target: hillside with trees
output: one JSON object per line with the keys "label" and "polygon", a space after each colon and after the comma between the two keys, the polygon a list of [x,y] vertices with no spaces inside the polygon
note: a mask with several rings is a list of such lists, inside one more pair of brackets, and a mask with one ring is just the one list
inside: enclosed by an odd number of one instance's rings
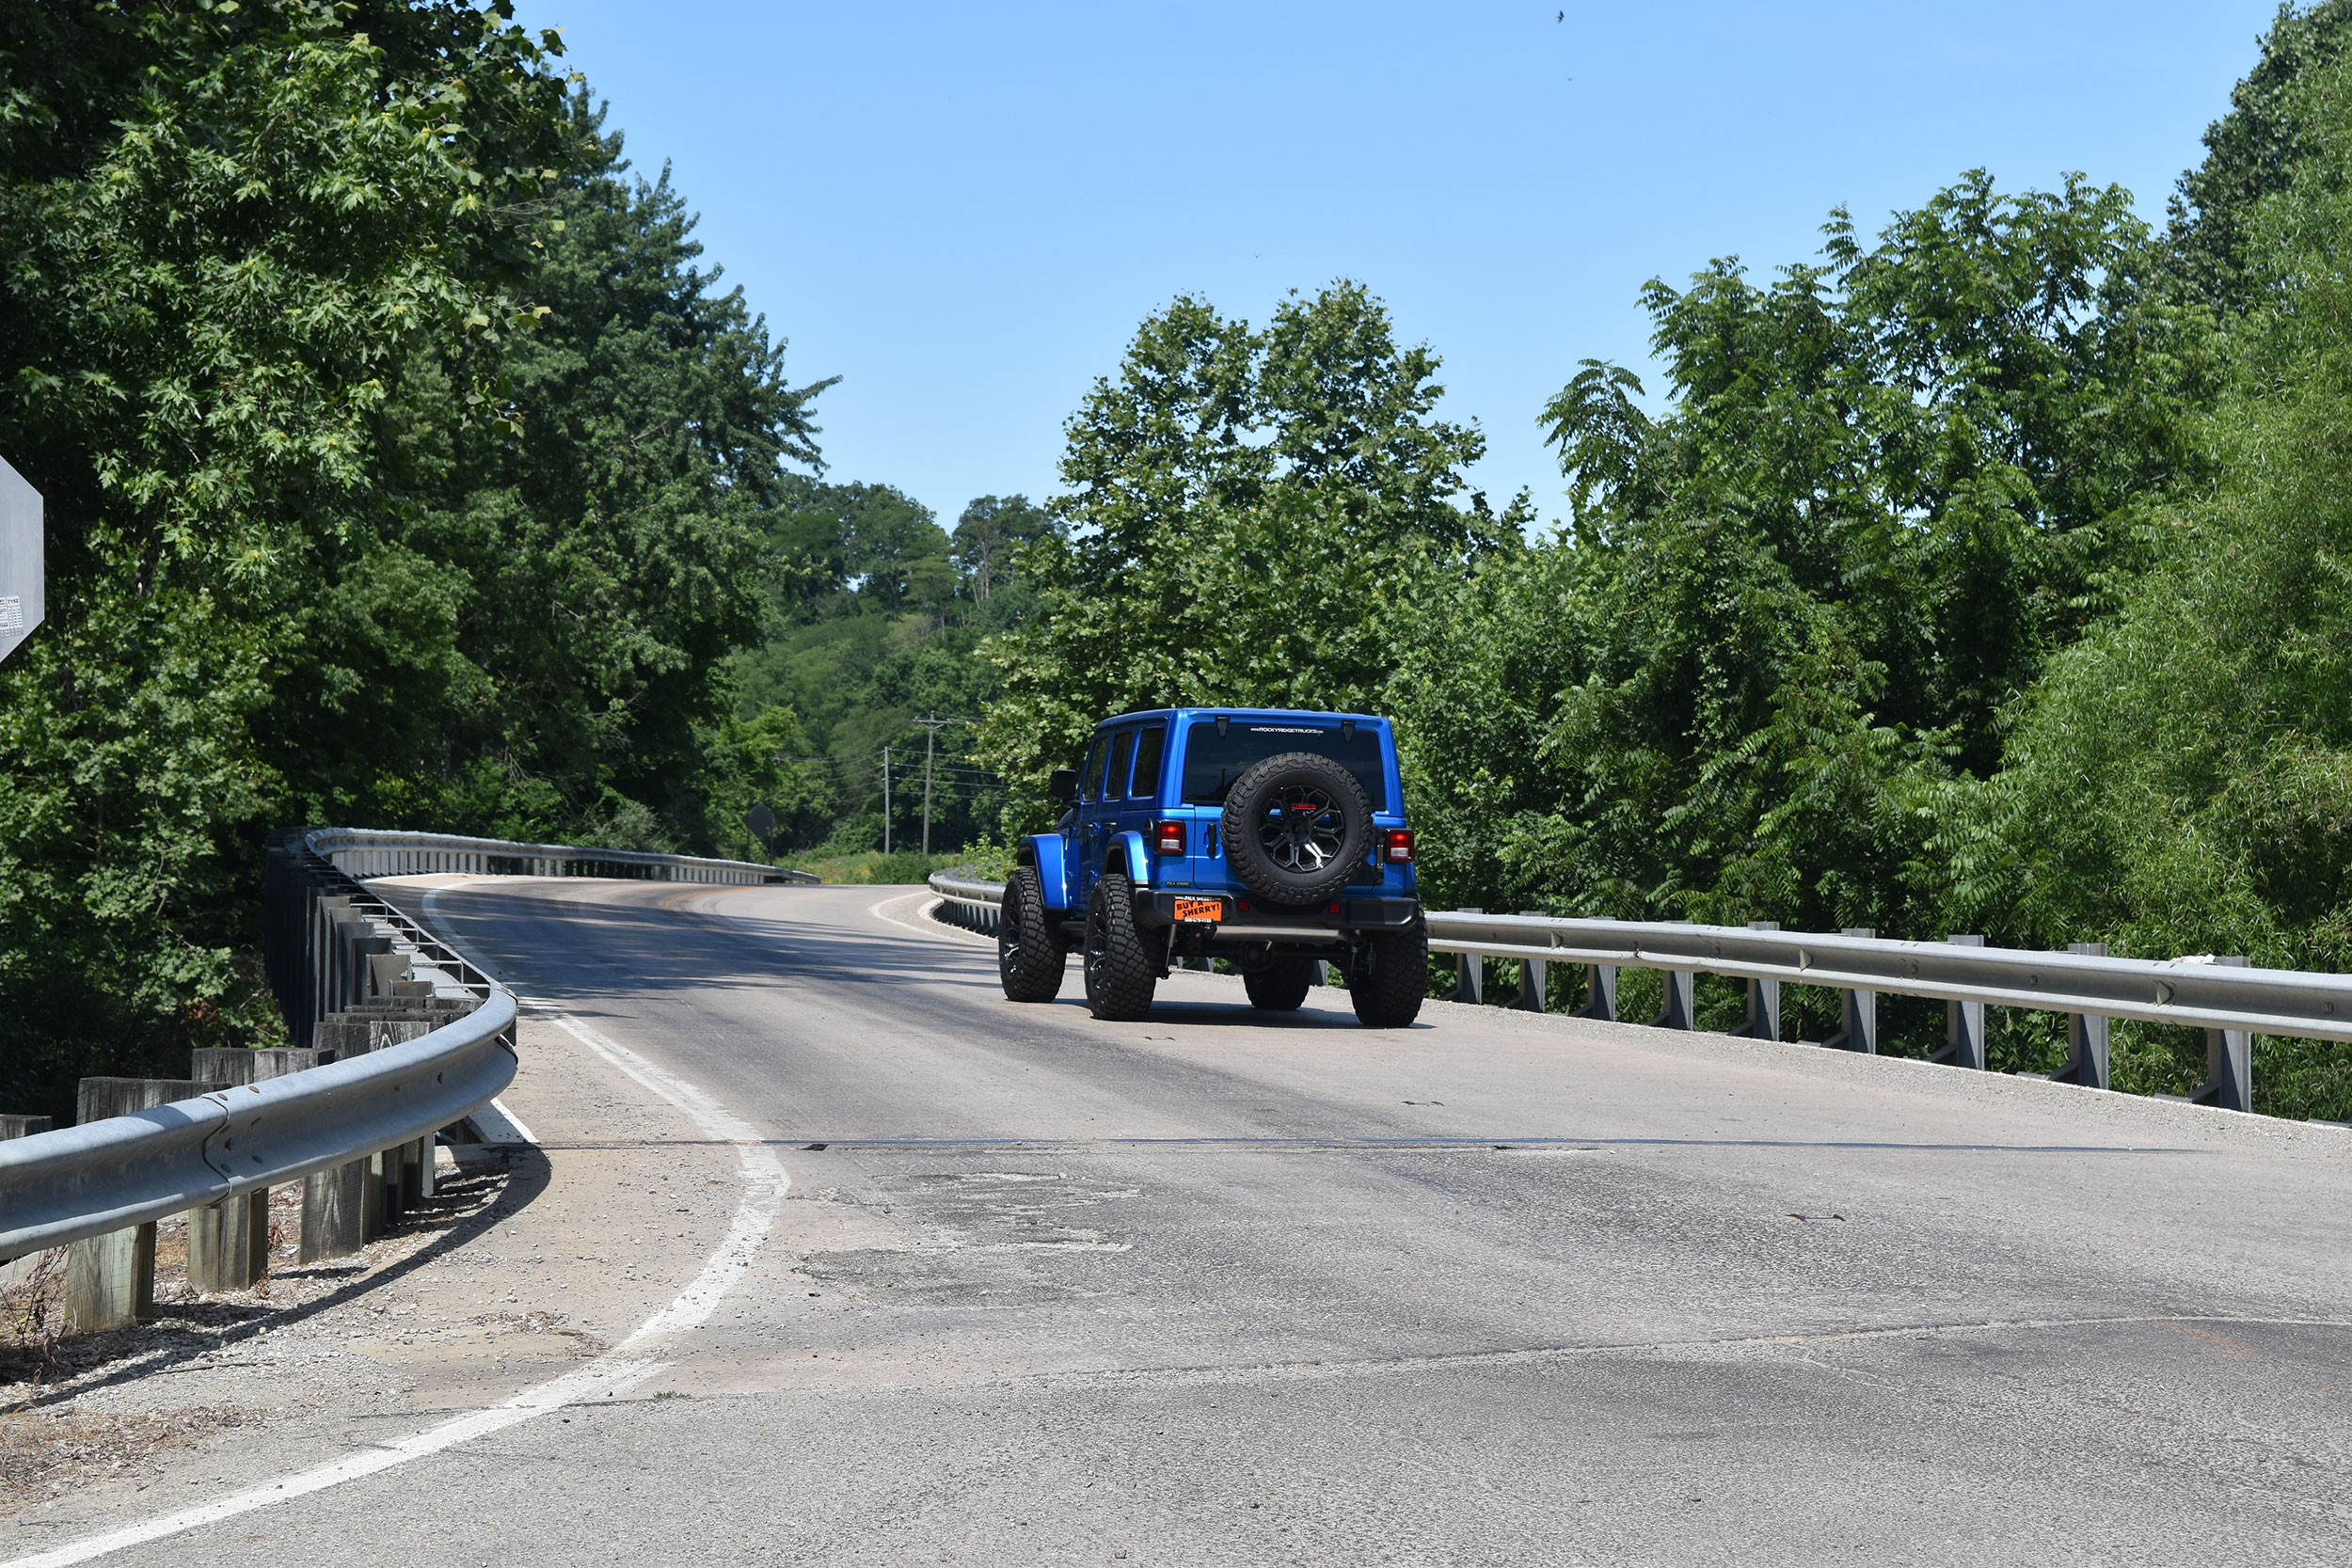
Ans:
{"label": "hillside with trees", "polygon": [[[1043,784],[1105,713],[1168,703],[1347,705],[1397,718],[1433,902],[2064,944],[2341,969],[2352,963],[2352,646],[2344,591],[2352,162],[2352,0],[2283,10],[2157,228],[2094,172],[2037,192],[1968,170],[1892,215],[1827,214],[1820,251],[1765,271],[1728,256],[1645,287],[1655,367],[1567,363],[1537,420],[1560,457],[1557,498],[1479,494],[1482,429],[1446,407],[1438,353],[1403,340],[1373,288],[1346,278],[1280,298],[1257,325],[1190,294],[1152,312],[1068,420],[1058,494],[979,496],[950,521],[880,477],[830,473],[818,418],[829,379],[787,372],[785,341],[704,257],[668,173],[634,169],[554,39],[453,0],[255,0],[238,7],[21,7],[0,29],[0,451],[48,498],[50,620],[0,671],[0,1101],[56,1109],[81,1073],[177,1071],[190,1045],[266,1042],[278,1025],[257,967],[261,845],[273,827],[326,822],[817,860],[918,847],[928,724],[933,848],[952,851],[1051,821]],[[2352,1053],[2264,1040],[2257,1092],[2280,1114],[2352,1117]],[[2119,1083],[2177,1092],[2200,1075],[2200,1042],[2133,1025],[2117,1030]],[[1995,1066],[2053,1066],[2056,1020],[1995,1019]],[[1922,1048],[1933,1009],[1893,1006],[1892,1049]],[[1796,990],[1788,1007],[1815,1034],[1827,999]]]}

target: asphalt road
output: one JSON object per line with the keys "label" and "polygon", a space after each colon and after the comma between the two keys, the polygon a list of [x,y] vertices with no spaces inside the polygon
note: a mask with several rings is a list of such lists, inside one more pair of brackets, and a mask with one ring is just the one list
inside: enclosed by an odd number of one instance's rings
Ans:
{"label": "asphalt road", "polygon": [[[1338,992],[1290,1018],[1253,1014],[1234,980],[1182,974],[1146,1023],[1096,1024],[1076,999],[1025,1007],[1002,999],[989,945],[929,925],[882,889],[683,889],[657,884],[507,882],[446,890],[437,913],[518,987],[710,1095],[780,1150],[793,1184],[773,1234],[720,1311],[676,1341],[656,1383],[227,1525],[122,1553],[118,1562],[1402,1563],[2343,1563],[2352,1553],[2352,1134],[1815,1050],[1434,1005],[1411,1031],[1361,1031]],[[675,1290],[698,1264],[648,1252],[629,1272]],[[535,1058],[568,1037],[540,1029],[513,1100],[528,1120]]]}

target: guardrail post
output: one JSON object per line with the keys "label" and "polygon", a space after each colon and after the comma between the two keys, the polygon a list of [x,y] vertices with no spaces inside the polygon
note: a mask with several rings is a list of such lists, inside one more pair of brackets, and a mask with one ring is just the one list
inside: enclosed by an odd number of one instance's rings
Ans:
{"label": "guardrail post", "polygon": [[[267,1270],[268,1188],[260,1189],[191,1211],[189,1218],[187,1273],[190,1288],[201,1293],[248,1290]],[[239,1087],[276,1074],[262,1072],[262,1053],[240,1048],[199,1048],[192,1053],[192,1077]]]}
{"label": "guardrail post", "polygon": [[[2100,1014],[2068,1014],[2069,1059],[2063,1068],[2049,1076],[2054,1081],[2104,1089],[2110,1088],[2109,1018]],[[2105,942],[2077,942],[2067,945],[2069,954],[2104,957],[2108,950]]]}
{"label": "guardrail post", "polygon": [[1647,1022],[1650,1027],[1688,1030],[1693,1027],[1695,986],[1695,974],[1689,971],[1661,970],[1663,1004],[1661,1013]]}
{"label": "guardrail post", "polygon": [[368,1156],[362,1229],[362,1242],[376,1240],[389,1232],[399,1214],[405,1165],[404,1148],[399,1147],[376,1151]]}
{"label": "guardrail post", "polygon": [[[1864,1053],[1876,1053],[1878,1041],[1875,992],[1867,990],[1840,990],[1840,1028],[1822,1043],[1825,1048],[1850,1050]],[[1841,928],[1840,936],[1876,939],[1875,927]]]}
{"label": "guardrail post", "polygon": [[356,1252],[367,1240],[363,1227],[368,1161],[360,1159],[310,1174],[304,1180],[299,1261],[306,1263]]}
{"label": "guardrail post", "polygon": [[[1590,964],[1587,968],[1586,998],[1582,1005],[1571,1010],[1569,1016],[1610,1022],[1617,1022],[1616,1000],[1618,967],[1614,965]],[[1614,917],[1596,916],[1599,920],[1611,920]]]}
{"label": "guardrail post", "polygon": [[[1513,1004],[1515,1008],[1540,1013],[1546,1011],[1547,960],[1521,958],[1518,962],[1519,975],[1518,993]],[[1546,914],[1545,910],[1520,911],[1523,916],[1540,917]]]}
{"label": "guardrail post", "polygon": [[[1746,1014],[1742,1025],[1734,1033],[1743,1037],[1777,1040],[1780,1037],[1780,981],[1751,977],[1746,982]],[[1781,929],[1778,921],[1750,921],[1747,927],[1752,930],[1770,931]]]}
{"label": "guardrail post", "polygon": [[[153,1315],[156,1225],[152,1221],[73,1243],[69,1252],[65,1308],[67,1327],[79,1333],[118,1328],[151,1320]],[[226,1084],[187,1080],[155,1080],[99,1077],[80,1080],[77,1098],[78,1125],[159,1107],[226,1088]]]}
{"label": "guardrail post", "polygon": [[[2208,1029],[2207,1034],[2208,1057],[2207,1081],[2188,1097],[2193,1102],[2216,1105],[2227,1109],[2249,1113],[2253,1110],[2251,1046],[2252,1033],[2244,1030]],[[2215,965],[2246,968],[2251,963],[2247,956],[2216,957]]]}
{"label": "guardrail post", "polygon": [[1584,1004],[1573,1011],[1572,1016],[1613,1022],[1617,1021],[1616,999],[1618,966],[1593,964],[1587,966],[1587,996]]}
{"label": "guardrail post", "polygon": [[73,1243],[69,1250],[64,1313],[66,1329],[74,1332],[95,1332],[129,1326],[153,1318],[154,1263],[157,1227],[152,1222]]}
{"label": "guardrail post", "polygon": [[427,1196],[426,1174],[430,1167],[430,1140],[419,1139],[402,1146],[402,1181],[398,1208],[404,1213],[421,1207],[422,1198]]}
{"label": "guardrail post", "polygon": [[[1947,1001],[1947,1046],[1929,1059],[1932,1061],[1979,1070],[1987,1069],[1983,1003],[1978,1002]],[[1948,944],[1981,947],[1984,943],[1983,936],[1976,934],[1947,935]]]}
{"label": "guardrail post", "polygon": [[[1456,954],[1457,969],[1457,983],[1455,990],[1447,1000],[1476,1005],[1483,1005],[1483,957],[1476,954]],[[1479,913],[1486,911],[1479,908],[1466,908],[1454,912]]]}
{"label": "guardrail post", "polygon": [[0,1115],[0,1141],[30,1136],[52,1131],[52,1118],[44,1116],[18,1115]]}

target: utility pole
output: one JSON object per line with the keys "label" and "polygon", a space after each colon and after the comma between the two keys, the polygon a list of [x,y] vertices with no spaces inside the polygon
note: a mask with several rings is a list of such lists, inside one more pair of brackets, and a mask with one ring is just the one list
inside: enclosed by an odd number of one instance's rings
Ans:
{"label": "utility pole", "polygon": [[890,748],[886,745],[882,750],[883,815],[883,853],[890,854],[891,839],[890,827],[891,806],[890,769]]}
{"label": "utility pole", "polygon": [[930,717],[913,721],[927,729],[925,765],[922,848],[926,858],[930,854],[930,833],[932,763],[937,730],[956,721],[937,718],[935,713]]}

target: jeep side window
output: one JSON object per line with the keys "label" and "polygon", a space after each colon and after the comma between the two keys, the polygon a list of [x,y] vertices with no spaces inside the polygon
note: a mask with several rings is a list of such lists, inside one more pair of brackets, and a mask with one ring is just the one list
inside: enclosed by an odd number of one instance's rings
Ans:
{"label": "jeep side window", "polygon": [[1165,726],[1154,726],[1140,732],[1134,761],[1130,797],[1146,798],[1156,796],[1158,787],[1167,733]]}
{"label": "jeep side window", "polygon": [[1081,795],[1081,800],[1091,801],[1100,800],[1108,736],[1098,733],[1089,752]]}
{"label": "jeep side window", "polygon": [[1122,730],[1116,735],[1111,748],[1108,770],[1104,782],[1102,798],[1106,800],[1116,800],[1125,795],[1135,737],[1134,730]]}

